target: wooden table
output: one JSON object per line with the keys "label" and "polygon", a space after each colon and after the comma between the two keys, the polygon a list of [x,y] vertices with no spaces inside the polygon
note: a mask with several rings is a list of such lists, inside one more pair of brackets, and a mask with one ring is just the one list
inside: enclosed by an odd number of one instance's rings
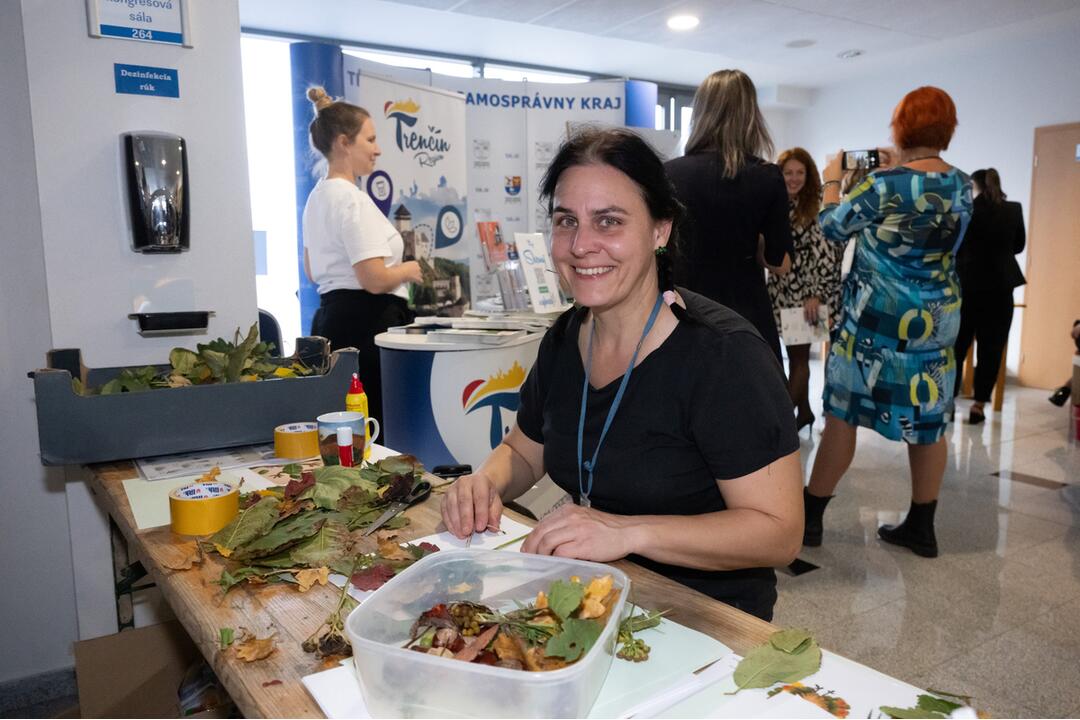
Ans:
{"label": "wooden table", "polygon": [[[215,554],[186,571],[171,571],[163,565],[178,560],[178,544],[183,540],[167,527],[138,531],[121,481],[138,476],[132,462],[93,466],[91,485],[129,544],[129,552],[140,560],[245,717],[322,717],[322,713],[301,682],[301,677],[325,669],[318,658],[302,651],[301,644],[335,608],[340,592],[337,588],[317,586],[302,594],[289,583],[255,586],[242,584],[224,596],[216,583],[225,564]],[[627,561],[614,562],[633,579],[635,600],[646,608],[672,608],[669,618],[712,636],[741,654],[764,641],[776,627]],[[266,659],[248,664],[237,659],[232,651],[220,650],[219,628],[247,628],[261,637],[276,633],[277,651]],[[406,511],[412,522],[400,531],[403,540],[418,538],[442,529],[439,513],[440,496],[434,493],[431,499]],[[263,685],[279,679],[281,684]],[[526,517],[514,517],[528,524]]]}

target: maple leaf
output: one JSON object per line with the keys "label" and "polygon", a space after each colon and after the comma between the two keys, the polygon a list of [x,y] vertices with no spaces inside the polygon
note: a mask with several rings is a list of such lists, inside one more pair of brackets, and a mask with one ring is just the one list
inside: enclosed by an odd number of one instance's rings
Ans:
{"label": "maple leaf", "polygon": [[237,658],[245,662],[254,662],[265,658],[272,654],[276,649],[275,637],[276,633],[264,638],[259,638],[242,628],[243,636],[233,644]]}
{"label": "maple leaf", "polygon": [[365,569],[351,575],[351,582],[353,586],[359,590],[375,590],[382,586],[394,576],[395,572],[390,566],[383,564],[375,564]]}
{"label": "maple leaf", "polygon": [[397,537],[396,533],[392,531],[380,531],[375,534],[378,545],[377,554],[385,560],[401,560],[410,561],[414,560],[414,555],[404,548],[396,541]]}
{"label": "maple leaf", "polygon": [[323,566],[317,569],[306,569],[298,571],[295,576],[298,583],[300,592],[305,592],[311,588],[315,583],[326,586],[330,571],[328,567]]}
{"label": "maple leaf", "polygon": [[416,546],[424,550],[426,554],[428,554],[441,551],[437,545],[427,542],[421,542]]}
{"label": "maple leaf", "polygon": [[285,487],[284,494],[286,499],[295,498],[310,487],[315,486],[315,479],[314,474],[309,471],[302,471],[300,480],[290,479]]}
{"label": "maple leaf", "polygon": [[195,564],[203,562],[203,555],[196,541],[188,541],[165,547],[164,551],[167,557],[161,560],[162,566],[168,569],[177,571],[188,570]]}

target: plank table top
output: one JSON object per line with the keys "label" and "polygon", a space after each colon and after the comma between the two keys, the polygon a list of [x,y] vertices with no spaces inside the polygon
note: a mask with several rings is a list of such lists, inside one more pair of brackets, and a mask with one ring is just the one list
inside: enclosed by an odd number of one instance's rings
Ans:
{"label": "plank table top", "polygon": [[[139,476],[133,462],[92,465],[90,485],[127,540],[130,552],[138,558],[245,717],[323,717],[320,709],[301,682],[302,677],[327,668],[316,655],[303,652],[301,645],[333,610],[341,593],[336,587],[317,585],[303,594],[291,583],[260,585],[241,584],[224,596],[216,583],[226,563],[218,555],[209,555],[189,570],[175,571],[165,567],[182,559],[181,543],[191,539],[175,535],[168,526],[138,531],[122,481]],[[716,638],[741,654],[764,641],[776,628],[770,624],[623,559],[613,564],[632,578],[635,601],[643,607],[653,609],[671,608],[668,618]],[[220,649],[220,628],[245,628],[261,638],[276,633],[277,650],[266,659],[250,663],[239,660],[233,651]],[[439,513],[441,494],[437,489],[428,500],[406,511],[411,523],[398,532],[403,542],[444,530]],[[508,515],[527,524],[533,524],[529,519],[508,511]]]}

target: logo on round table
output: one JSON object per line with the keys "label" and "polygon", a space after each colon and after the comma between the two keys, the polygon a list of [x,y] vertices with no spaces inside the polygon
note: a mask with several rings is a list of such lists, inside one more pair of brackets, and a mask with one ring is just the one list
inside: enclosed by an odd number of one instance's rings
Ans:
{"label": "logo on round table", "polygon": [[465,385],[462,395],[462,407],[466,415],[489,408],[491,415],[489,439],[492,450],[498,446],[504,435],[504,426],[502,418],[502,410],[517,412],[519,405],[519,390],[526,377],[526,371],[516,360],[507,372],[499,371],[485,379],[475,379]]}
{"label": "logo on round table", "polygon": [[522,185],[521,176],[505,176],[505,192],[512,197],[519,195]]}

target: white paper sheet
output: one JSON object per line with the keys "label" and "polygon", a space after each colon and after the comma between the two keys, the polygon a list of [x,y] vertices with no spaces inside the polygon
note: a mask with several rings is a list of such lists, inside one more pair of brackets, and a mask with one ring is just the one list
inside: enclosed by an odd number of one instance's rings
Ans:
{"label": "white paper sheet", "polygon": [[781,324],[780,333],[785,345],[791,346],[823,342],[829,341],[828,328],[829,309],[828,305],[823,304],[818,307],[818,321],[814,326],[806,322],[803,308],[782,308],[780,312]]}

